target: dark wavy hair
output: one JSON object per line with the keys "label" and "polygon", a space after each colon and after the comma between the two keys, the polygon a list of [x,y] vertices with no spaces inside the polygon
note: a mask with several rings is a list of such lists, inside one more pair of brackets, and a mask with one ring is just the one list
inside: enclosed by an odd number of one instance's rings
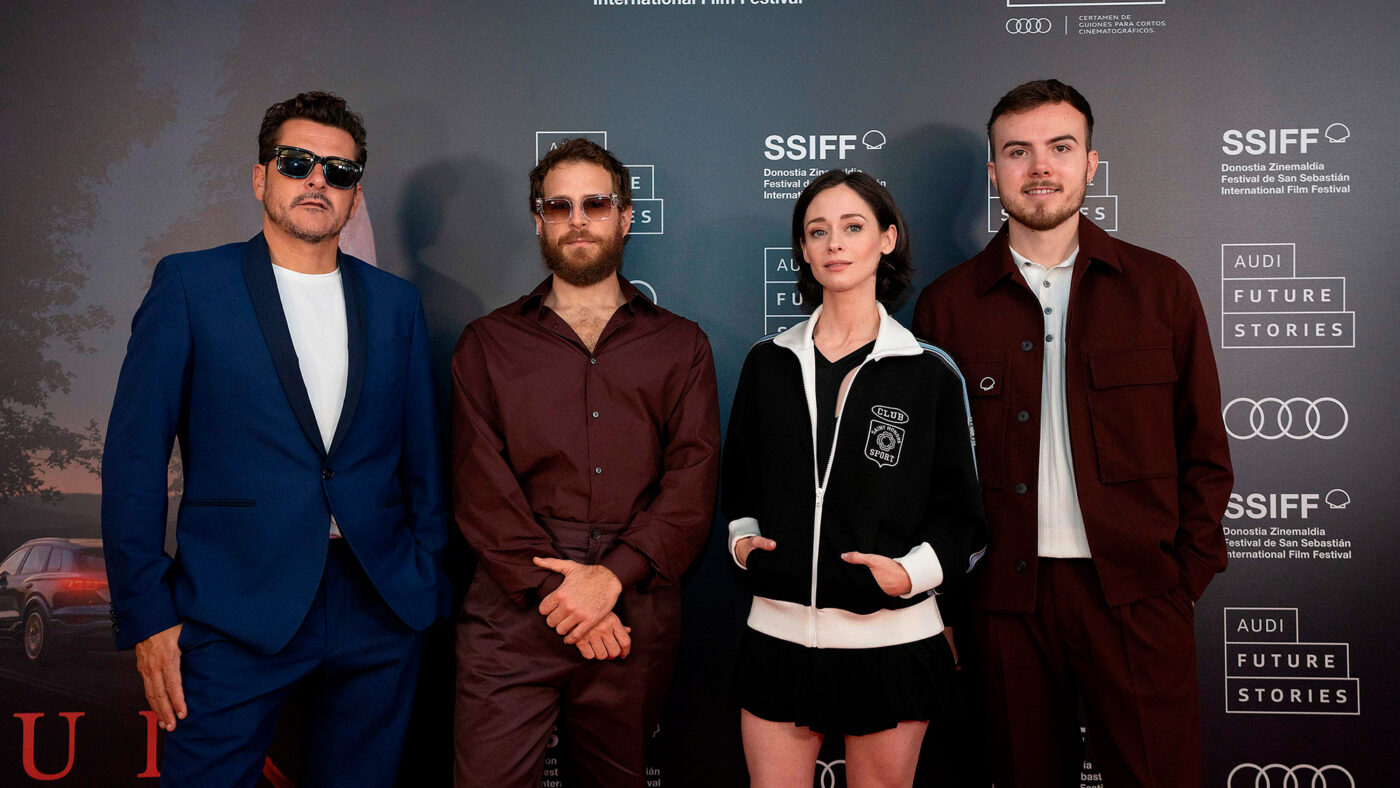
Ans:
{"label": "dark wavy hair", "polygon": [[803,308],[810,312],[822,303],[823,291],[803,253],[802,244],[805,234],[805,214],[811,202],[821,191],[845,184],[854,191],[869,205],[882,232],[892,226],[897,228],[896,246],[890,253],[882,255],[877,268],[876,298],[889,309],[893,309],[910,285],[913,273],[910,240],[903,218],[889,192],[872,177],[862,172],[831,170],[812,181],[801,193],[794,207],[791,233],[793,259],[799,262],[797,287],[803,299]]}
{"label": "dark wavy hair", "polygon": [[287,120],[299,118],[342,129],[352,137],[356,147],[356,161],[362,165],[367,162],[366,133],[362,116],[352,111],[343,98],[327,92],[312,91],[299,94],[292,98],[273,105],[266,110],[258,135],[258,163],[265,163],[273,158],[273,150],[277,143],[277,136],[282,126]]}
{"label": "dark wavy hair", "polygon": [[532,214],[535,210],[536,199],[543,197],[543,180],[554,167],[570,162],[587,162],[600,166],[611,174],[615,192],[619,199],[619,209],[624,209],[632,204],[631,181],[628,169],[611,152],[594,142],[585,138],[570,138],[559,143],[545,154],[531,171],[529,177],[530,188],[529,199],[529,209]]}
{"label": "dark wavy hair", "polygon": [[1092,137],[1094,122],[1092,110],[1088,101],[1073,87],[1054,79],[1028,81],[1014,88],[1003,96],[993,108],[987,124],[988,143],[995,147],[991,140],[992,125],[1003,114],[1025,112],[1046,104],[1059,103],[1068,103],[1085,116],[1087,127],[1086,139],[1084,143],[1086,150],[1092,150]]}

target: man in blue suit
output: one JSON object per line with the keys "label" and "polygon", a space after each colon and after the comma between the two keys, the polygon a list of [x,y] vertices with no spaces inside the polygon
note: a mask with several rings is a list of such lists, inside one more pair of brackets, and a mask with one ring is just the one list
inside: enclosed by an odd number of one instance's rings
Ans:
{"label": "man in blue suit", "polygon": [[[422,630],[446,610],[450,594],[440,568],[446,533],[439,425],[422,302],[414,286],[337,250],[339,233],[359,206],[366,149],[362,119],[330,93],[305,93],[269,108],[262,123],[252,189],[264,208],[263,232],[249,241],[161,259],[136,316],[112,411],[103,461],[102,523],[117,645],[135,649],[147,699],[165,732],[162,785],[254,785],[281,709],[294,686],[308,686],[306,761],[311,785],[389,785],[394,781],[418,671]],[[178,438],[185,473],[174,558],[164,551],[168,459]]]}

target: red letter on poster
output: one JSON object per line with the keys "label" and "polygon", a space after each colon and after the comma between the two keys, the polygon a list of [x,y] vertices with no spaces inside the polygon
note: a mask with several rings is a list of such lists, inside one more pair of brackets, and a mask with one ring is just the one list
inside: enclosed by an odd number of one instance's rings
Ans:
{"label": "red letter on poster", "polygon": [[49,774],[39,771],[34,761],[35,743],[34,739],[35,721],[44,715],[40,713],[17,713],[13,715],[22,721],[22,764],[26,773],[31,779],[43,781],[59,780],[66,776],[73,766],[75,757],[75,739],[77,719],[86,713],[80,712],[62,712],[58,715],[68,720],[68,754],[67,763],[61,772]]}
{"label": "red letter on poster", "polygon": [[146,719],[146,769],[141,773],[136,778],[159,778],[160,774],[157,768],[157,715],[155,711],[146,710],[138,713]]}

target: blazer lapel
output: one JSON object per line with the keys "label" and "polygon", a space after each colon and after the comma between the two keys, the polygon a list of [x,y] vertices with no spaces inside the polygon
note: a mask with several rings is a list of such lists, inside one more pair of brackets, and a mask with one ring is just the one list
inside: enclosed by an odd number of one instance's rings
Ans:
{"label": "blazer lapel", "polygon": [[[260,233],[245,245],[242,260],[243,273],[259,325],[287,399],[306,437],[323,457],[327,454],[302,376],[298,360],[283,310],[267,245],[263,235]],[[355,341],[351,338],[351,374],[353,379],[355,367],[353,348]]]}
{"label": "blazer lapel", "polygon": [[338,262],[346,305],[348,349],[348,372],[346,388],[340,418],[327,454],[332,455],[342,443],[353,419],[364,379],[367,355],[366,298],[361,273],[352,262],[352,258],[340,252]]}

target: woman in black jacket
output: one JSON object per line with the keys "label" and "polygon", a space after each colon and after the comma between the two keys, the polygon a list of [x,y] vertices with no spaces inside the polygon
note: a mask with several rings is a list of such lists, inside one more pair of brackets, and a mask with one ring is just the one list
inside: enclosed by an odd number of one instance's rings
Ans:
{"label": "woman in black jacket", "polygon": [[850,785],[911,785],[923,735],[949,702],[955,662],[934,595],[963,578],[982,553],[986,532],[973,454],[971,428],[963,380],[947,354],[920,342],[888,315],[884,305],[900,298],[912,274],[906,228],[890,194],[866,174],[830,171],[808,185],[796,203],[792,227],[793,259],[800,263],[798,286],[806,306],[816,307],[810,319],[755,345],[745,361],[730,418],[722,469],[731,554],[754,598],[741,648],[736,684],[746,758],[753,786],[812,785],[819,747],[827,734],[845,736],[847,778]]}

